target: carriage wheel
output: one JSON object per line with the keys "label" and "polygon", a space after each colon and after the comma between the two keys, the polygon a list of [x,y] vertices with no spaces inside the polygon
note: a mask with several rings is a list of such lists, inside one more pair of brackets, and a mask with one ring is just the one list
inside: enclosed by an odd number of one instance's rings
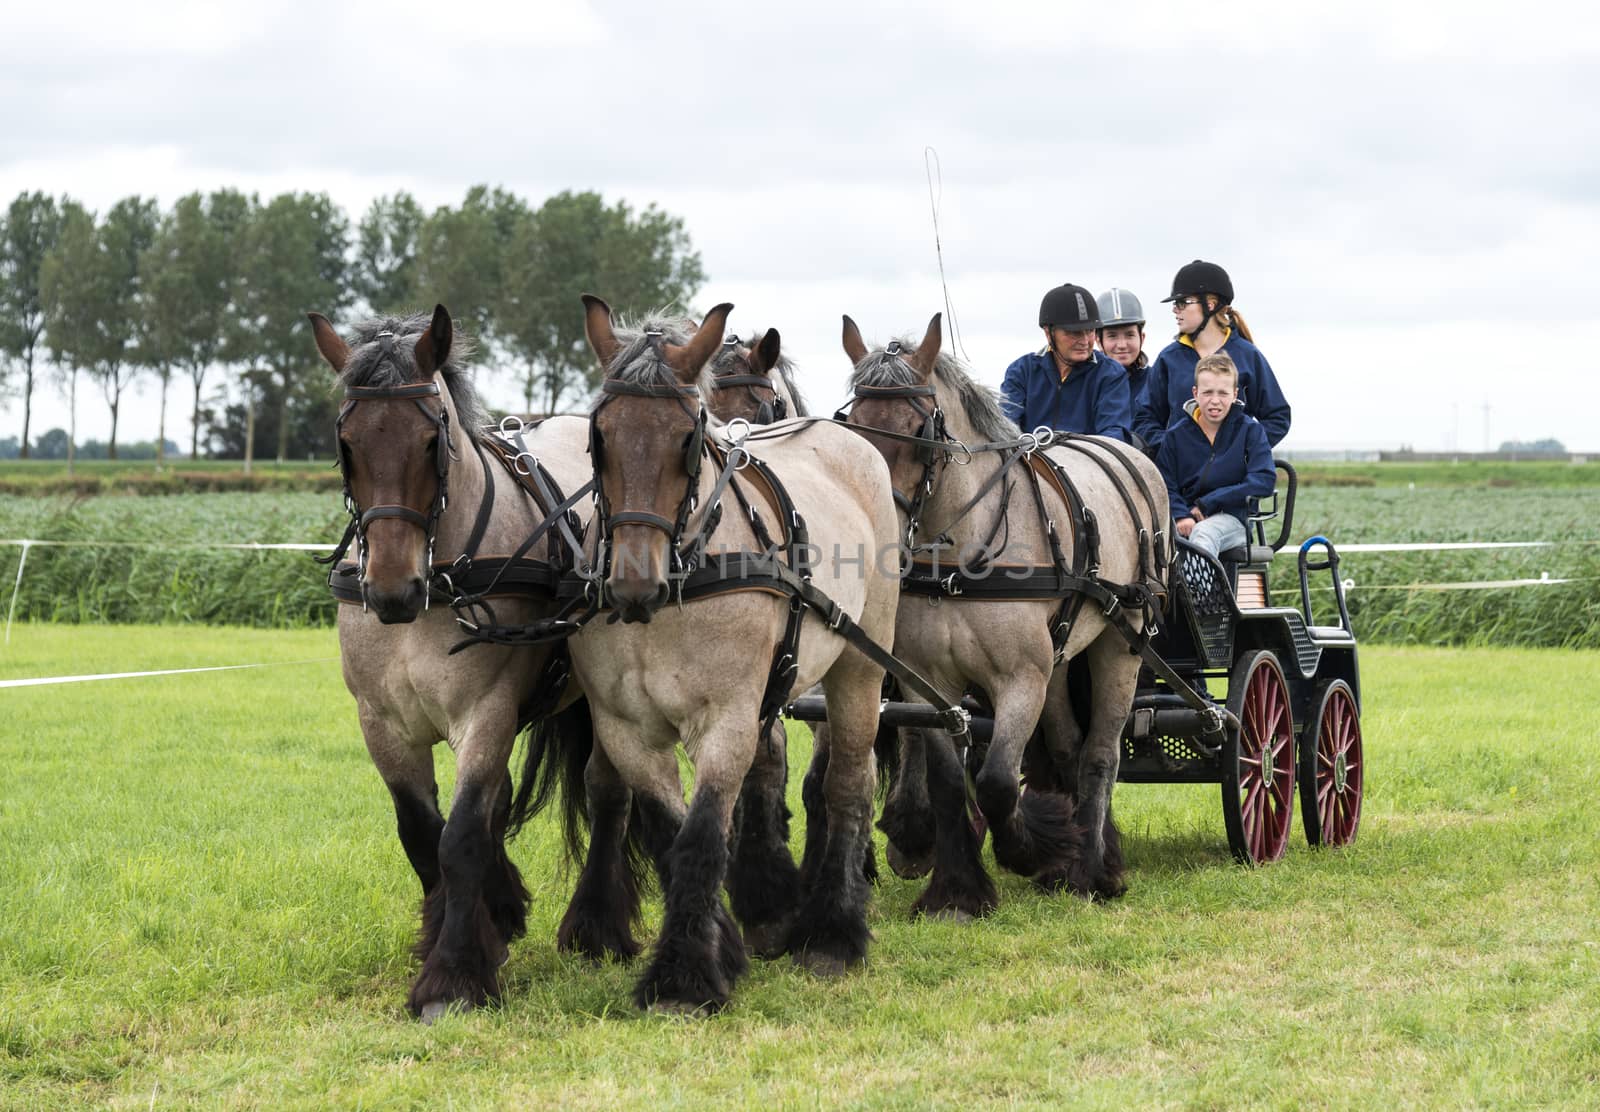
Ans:
{"label": "carriage wheel", "polygon": [[1240,861],[1254,865],[1274,861],[1284,854],[1291,824],[1295,766],[1293,726],[1288,689],[1276,655],[1269,650],[1258,650],[1241,659],[1234,667],[1229,684],[1228,707],[1241,723],[1238,731],[1229,730],[1223,752],[1222,804],[1230,847]]}
{"label": "carriage wheel", "polygon": [[1300,747],[1299,768],[1301,807],[1307,841],[1312,845],[1345,846],[1354,840],[1360,820],[1364,761],[1359,716],[1353,692],[1344,680],[1333,680],[1320,687],[1315,712]]}

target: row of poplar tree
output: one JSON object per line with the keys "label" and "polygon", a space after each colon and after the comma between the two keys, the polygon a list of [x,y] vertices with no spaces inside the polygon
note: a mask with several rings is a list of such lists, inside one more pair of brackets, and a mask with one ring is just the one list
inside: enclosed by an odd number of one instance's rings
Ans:
{"label": "row of poplar tree", "polygon": [[584,339],[579,293],[596,290],[624,311],[687,304],[705,278],[682,221],[652,206],[637,211],[592,192],[562,192],[536,207],[504,189],[477,186],[459,204],[427,210],[405,191],[377,199],[353,228],[346,214],[323,193],[285,193],[266,200],[232,189],[185,195],[165,211],[152,199],[127,197],[98,214],[69,198],[28,191],[12,200],[0,223],[0,387],[22,403],[21,455],[28,456],[33,391],[47,377],[58,382],[70,400],[75,427],[80,381],[97,388],[112,417],[109,456],[116,459],[118,413],[125,394],[139,375],[160,380],[161,418],[156,444],[164,444],[169,389],[186,386],[194,431],[188,451],[248,459],[275,450],[278,459],[328,454],[332,447],[333,379],[316,354],[305,313],[315,309],[334,320],[447,306],[478,343],[481,364],[517,376],[529,412],[554,412],[589,389],[596,372]]}

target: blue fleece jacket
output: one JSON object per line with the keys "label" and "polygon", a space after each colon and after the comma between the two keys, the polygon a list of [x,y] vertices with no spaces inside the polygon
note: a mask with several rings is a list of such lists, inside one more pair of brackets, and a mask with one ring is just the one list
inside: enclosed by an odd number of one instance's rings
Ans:
{"label": "blue fleece jacket", "polygon": [[1001,389],[1001,409],[1025,432],[1043,425],[1057,431],[1108,436],[1128,443],[1133,423],[1128,376],[1120,364],[1096,350],[1090,360],[1072,366],[1066,379],[1062,381],[1054,359],[1049,352],[1027,354],[1008,366]]}
{"label": "blue fleece jacket", "polygon": [[1243,522],[1253,510],[1256,499],[1272,494],[1276,479],[1271,446],[1262,424],[1245,412],[1242,403],[1236,401],[1219,426],[1214,443],[1208,439],[1192,413],[1197,404],[1192,398],[1176,420],[1167,428],[1155,461],[1166,481],[1173,520],[1189,516],[1191,507],[1197,507],[1208,516],[1226,512]]}
{"label": "blue fleece jacket", "polygon": [[1141,350],[1134,364],[1126,369],[1130,393],[1130,403],[1135,419],[1143,402],[1150,364],[1147,356]]}
{"label": "blue fleece jacket", "polygon": [[[1151,366],[1135,415],[1134,430],[1154,449],[1158,449],[1167,429],[1182,415],[1184,405],[1193,398],[1194,372],[1200,356],[1186,337],[1181,337],[1161,351]],[[1291,415],[1290,407],[1266,359],[1254,344],[1233,331],[1219,350],[1231,357],[1239,372],[1238,397],[1247,412],[1261,423],[1270,444],[1277,446],[1289,432]]]}

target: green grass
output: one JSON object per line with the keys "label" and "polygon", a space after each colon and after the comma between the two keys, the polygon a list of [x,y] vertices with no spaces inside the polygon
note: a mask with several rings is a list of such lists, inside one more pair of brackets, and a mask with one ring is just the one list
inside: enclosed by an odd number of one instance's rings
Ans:
{"label": "green grass", "polygon": [[559,871],[552,824],[536,820],[513,848],[535,895],[528,938],[513,948],[503,1008],[422,1028],[403,1016],[417,888],[395,838],[389,801],[365,755],[336,662],[294,663],[334,654],[332,632],[22,626],[0,657],[4,677],[277,661],[258,670],[6,690],[0,801],[0,1106],[31,1109],[77,1103],[114,1107],[652,1107],[861,1105],[910,1108],[1006,1104],[1123,1107],[1589,1106],[1600,1075],[1600,828],[1593,740],[1600,731],[1595,652],[1364,649],[1368,784],[1361,838],[1345,852],[1312,852],[1296,839],[1284,862],[1255,871],[1231,863],[1214,786],[1123,786],[1116,797],[1131,865],[1129,896],[1107,907],[1039,895],[1017,878],[1001,876],[1002,910],[971,928],[906,920],[920,885],[888,877],[874,897],[869,967],[836,983],[816,980],[783,963],[756,963],[726,1014],[704,1021],[640,1016],[626,1002],[636,967],[590,965],[555,954],[552,937],[572,880]]}
{"label": "green grass", "polygon": [[1305,461],[1294,463],[1304,486],[1408,486],[1454,488],[1518,487],[1525,488],[1600,486],[1600,457],[1590,457],[1586,463],[1578,464],[1567,461],[1500,461],[1463,459],[1456,462],[1329,462]]}

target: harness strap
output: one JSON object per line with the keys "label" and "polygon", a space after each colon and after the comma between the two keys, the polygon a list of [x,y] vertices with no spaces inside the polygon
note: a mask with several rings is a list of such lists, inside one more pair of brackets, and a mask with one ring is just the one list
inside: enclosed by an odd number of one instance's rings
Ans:
{"label": "harness strap", "polygon": [[[595,489],[592,479],[583,484],[571,498],[563,499],[558,483],[539,460],[528,450],[523,434],[527,426],[523,426],[504,439],[495,436],[490,441],[502,463],[541,506],[547,518],[558,518],[555,524],[558,534],[551,537],[552,558],[556,557],[559,543],[564,543],[573,565],[583,570],[588,569],[583,543],[577,534],[582,526],[570,509],[581,497]],[[518,464],[525,458],[532,464],[525,469]],[[567,508],[558,514],[557,505]],[[514,446],[516,452],[508,454]]]}
{"label": "harness strap", "polygon": [[[954,513],[945,529],[939,531],[934,541],[930,545],[948,544],[948,530],[974,509],[990,491],[1007,479],[1007,471],[1028,454],[1028,447],[1018,446],[1012,449],[993,474],[982,484],[977,492],[958,510]],[[1004,522],[1009,502],[1010,487],[1008,481],[1003,492],[999,513],[982,547],[987,550]],[[918,546],[917,552],[928,546]]]}
{"label": "harness strap", "polygon": [[358,526],[363,531],[371,521],[381,519],[399,519],[427,531],[429,527],[430,519],[419,512],[403,505],[387,504],[372,507],[363,512],[359,519]]}

